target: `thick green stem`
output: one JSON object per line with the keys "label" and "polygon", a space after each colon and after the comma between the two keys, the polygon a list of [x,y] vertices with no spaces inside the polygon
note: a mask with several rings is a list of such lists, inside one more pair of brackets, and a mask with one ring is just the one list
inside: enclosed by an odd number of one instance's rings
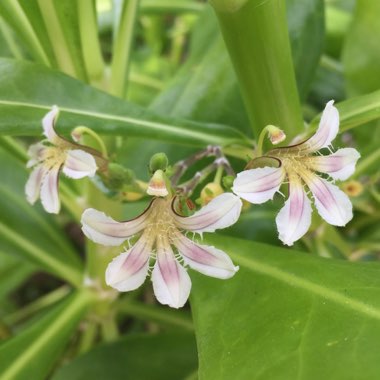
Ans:
{"label": "thick green stem", "polygon": [[2,0],[0,3],[0,10],[2,15],[9,25],[17,31],[19,35],[25,42],[34,58],[39,62],[49,67],[52,65],[44,50],[29,20],[19,2],[14,0]]}
{"label": "thick green stem", "polygon": [[113,46],[113,53],[111,69],[111,86],[110,90],[111,94],[121,97],[126,97],[127,86],[130,62],[134,31],[135,24],[138,10],[139,0],[124,0],[123,6],[121,12],[120,19]]}
{"label": "thick green stem", "polygon": [[303,122],[293,66],[289,41],[284,0],[212,0],[210,4],[214,6],[225,42],[238,78],[242,94],[255,136],[259,135],[262,128],[269,124],[273,124],[284,130],[287,136],[292,138],[303,130]]}
{"label": "thick green stem", "polygon": [[70,48],[66,39],[65,34],[60,22],[54,2],[50,0],[37,0],[46,28],[59,67],[65,73],[77,78],[80,78],[80,74],[77,70],[75,64]]}
{"label": "thick green stem", "polygon": [[104,63],[99,42],[95,4],[94,0],[81,0],[77,2],[78,10],[81,43],[83,52],[83,57],[86,69],[87,75],[91,83],[97,87],[102,88],[103,84],[102,85],[104,70]]}
{"label": "thick green stem", "polygon": [[9,49],[15,58],[21,60],[25,58],[21,48],[14,38],[14,33],[12,33],[12,29],[0,18],[0,31]]}

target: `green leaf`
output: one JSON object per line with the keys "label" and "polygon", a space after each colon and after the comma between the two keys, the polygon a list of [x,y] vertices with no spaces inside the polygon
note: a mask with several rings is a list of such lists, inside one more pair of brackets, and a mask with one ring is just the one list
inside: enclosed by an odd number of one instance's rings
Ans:
{"label": "green leaf", "polygon": [[357,95],[371,92],[380,88],[380,72],[379,68],[380,54],[379,33],[380,35],[380,25],[378,18],[380,11],[380,2],[376,1],[357,1],[356,7],[352,23],[346,36],[342,59],[345,71],[347,90],[350,95]]}
{"label": "green leaf", "polygon": [[0,186],[0,207],[2,211],[0,215],[0,251],[32,262],[42,268],[77,285],[82,282],[82,264],[72,246],[65,238],[62,231],[51,215],[44,212],[40,206],[32,206],[25,200],[24,188],[28,174],[25,167],[8,153],[0,149],[0,168],[2,175],[2,180]]}
{"label": "green leaf", "polygon": [[183,144],[203,146],[210,143],[223,145],[238,141],[244,141],[245,137],[238,131],[230,127],[213,124],[203,124],[190,121],[159,117],[143,108],[103,93],[63,74],[52,71],[40,65],[6,59],[0,59],[0,111],[2,115],[0,122],[0,134],[23,135],[40,135],[42,131],[41,124],[41,119],[53,104],[57,104],[62,111],[58,124],[59,131],[68,132],[76,125],[86,125],[99,133],[111,135],[121,135],[127,137],[135,136],[153,139],[165,140]]}
{"label": "green leaf", "polygon": [[380,263],[355,263],[311,256],[305,253],[242,240],[217,236],[207,241],[228,252],[240,269],[232,280],[222,281],[199,275],[193,275],[193,288],[191,301],[194,318],[200,362],[199,379],[256,379],[307,380],[332,379],[336,380],[377,379],[380,369],[378,346],[380,335]]}
{"label": "green leaf", "polygon": [[[365,124],[380,118],[380,90],[369,94],[356,97],[346,100],[335,105],[339,109],[340,118],[340,132],[342,132]],[[321,114],[320,114],[312,120],[311,125],[312,130],[317,128],[321,115]]]}
{"label": "green leaf", "polygon": [[173,380],[184,379],[197,368],[197,357],[194,336],[190,334],[177,333],[173,334],[139,335],[127,336],[113,343],[100,346],[73,361],[59,370],[52,380],[86,380],[90,378],[98,380],[125,380]]}
{"label": "green leaf", "polygon": [[3,380],[23,380],[25,379],[42,380],[46,378],[60,354],[63,350],[72,333],[87,310],[92,300],[91,296],[85,292],[78,292],[71,295],[61,302],[40,319],[14,338],[8,340],[0,346],[0,371]]}

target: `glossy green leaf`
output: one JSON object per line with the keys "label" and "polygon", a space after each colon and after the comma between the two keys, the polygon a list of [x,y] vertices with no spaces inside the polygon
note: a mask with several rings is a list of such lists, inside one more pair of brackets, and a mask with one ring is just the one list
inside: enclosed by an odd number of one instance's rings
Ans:
{"label": "glossy green leaf", "polygon": [[218,236],[208,241],[229,253],[235,263],[241,268],[231,280],[221,281],[194,274],[191,301],[196,331],[200,362],[199,379],[251,379],[308,380],[331,379],[338,380],[377,379],[380,369],[380,355],[377,348],[380,337],[380,263],[355,263],[311,256],[304,253],[263,244]]}
{"label": "glossy green leaf", "polygon": [[63,132],[67,132],[77,125],[87,125],[98,133],[128,137],[136,136],[153,139],[166,140],[189,145],[221,144],[221,145],[244,140],[244,136],[233,128],[221,125],[211,124],[203,124],[190,121],[161,117],[138,106],[113,97],[80,82],[63,74],[52,71],[39,65],[5,59],[0,59],[0,111],[3,116],[0,121],[0,134],[23,135],[40,135],[42,131],[41,124],[42,117],[50,108],[54,104],[58,105],[62,112],[59,120],[58,129]]}
{"label": "glossy green leaf", "polygon": [[28,174],[25,166],[9,154],[0,149],[0,166],[2,177],[0,188],[0,207],[2,211],[0,217],[0,250],[5,253],[32,262],[50,272],[78,285],[82,282],[82,264],[72,246],[65,237],[62,230],[54,220],[52,216],[43,211],[40,205],[31,206],[25,199],[24,189]]}
{"label": "glossy green leaf", "polygon": [[51,370],[57,359],[63,350],[71,335],[90,305],[92,298],[87,292],[78,293],[71,295],[57,305],[45,315],[14,338],[9,339],[0,346],[0,372],[3,380],[23,380],[27,379],[40,380],[44,380]]}
{"label": "glossy green leaf", "polygon": [[379,68],[380,54],[380,46],[379,42],[380,28],[379,18],[380,10],[380,1],[357,1],[353,20],[345,39],[342,61],[345,69],[345,73],[347,90],[350,95],[356,95],[368,93],[380,89],[380,72]]}
{"label": "glossy green leaf", "polygon": [[194,337],[192,334],[176,333],[177,334],[136,335],[127,336],[113,343],[100,346],[80,357],[63,367],[53,376],[53,380],[86,380],[90,378],[98,380],[175,380],[184,379],[197,369],[197,357]]}

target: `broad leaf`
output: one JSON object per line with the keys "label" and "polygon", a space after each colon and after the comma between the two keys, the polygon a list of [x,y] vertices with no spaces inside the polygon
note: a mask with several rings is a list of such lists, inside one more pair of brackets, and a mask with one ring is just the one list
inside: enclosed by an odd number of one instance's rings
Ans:
{"label": "broad leaf", "polygon": [[14,338],[8,340],[0,346],[0,372],[3,379],[21,380],[25,379],[42,380],[46,379],[54,364],[61,353],[75,328],[85,313],[91,301],[90,295],[84,292],[82,293],[76,293],[71,295],[61,302],[40,319]]}
{"label": "broad leaf", "polygon": [[194,336],[190,334],[172,333],[173,334],[141,335],[134,335],[125,337],[113,343],[100,346],[73,361],[59,370],[52,380],[86,380],[90,378],[101,380],[174,380],[184,379],[197,369],[197,356]]}
{"label": "broad leaf", "polygon": [[226,144],[244,140],[244,136],[233,128],[221,125],[209,124],[203,124],[190,121],[159,117],[141,107],[106,94],[65,75],[34,64],[6,59],[0,59],[0,111],[2,115],[0,122],[0,134],[17,135],[42,135],[41,119],[54,103],[59,106],[62,112],[58,124],[59,131],[67,132],[77,125],[85,125],[90,127],[98,133],[128,137],[136,136],[153,139],[165,140],[189,145]]}
{"label": "broad leaf", "polygon": [[233,261],[241,267],[233,279],[225,281],[210,279],[200,275],[193,276],[192,305],[200,360],[199,379],[256,379],[307,380],[332,379],[336,380],[377,379],[380,369],[380,354],[378,348],[380,337],[380,263],[354,263],[310,256],[304,253],[252,242],[218,236],[209,241],[230,254]]}

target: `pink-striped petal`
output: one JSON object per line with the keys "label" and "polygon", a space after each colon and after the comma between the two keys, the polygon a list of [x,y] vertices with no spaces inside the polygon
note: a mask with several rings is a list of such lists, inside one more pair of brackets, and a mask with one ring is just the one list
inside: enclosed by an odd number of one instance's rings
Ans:
{"label": "pink-striped petal", "polygon": [[150,211],[149,208],[137,217],[129,221],[121,222],[116,221],[104,213],[91,208],[85,210],[82,215],[81,221],[82,225],[82,230],[87,237],[96,243],[108,246],[117,246],[123,243],[127,239],[140,232],[146,227],[148,215]]}
{"label": "pink-striped petal", "polygon": [[191,280],[186,270],[176,259],[170,246],[160,235],[157,242],[157,260],[152,273],[153,290],[158,301],[162,304],[175,308],[180,308],[185,304],[189,296],[191,288]]}
{"label": "pink-striped petal", "polygon": [[282,209],[280,211],[276,218],[276,222],[280,240],[286,245],[290,246],[307,232],[311,223],[311,213],[312,215],[311,203],[306,194],[300,181],[297,176],[292,176],[289,180],[289,197]]}
{"label": "pink-striped petal", "polygon": [[308,139],[296,147],[304,152],[315,152],[323,148],[330,146],[332,142],[336,137],[338,133],[339,129],[339,113],[334,105],[334,101],[332,100],[327,103],[322,115],[318,128],[315,134]]}
{"label": "pink-striped petal", "polygon": [[315,205],[322,218],[330,224],[337,226],[344,226],[353,218],[352,205],[347,195],[336,186],[321,178],[309,172],[307,175],[303,176],[305,181],[313,194]]}
{"label": "pink-striped petal", "polygon": [[79,179],[87,176],[91,177],[95,175],[97,168],[96,162],[94,157],[90,154],[82,150],[77,149],[67,151],[67,156],[62,170],[65,175],[71,178],[75,179]]}
{"label": "pink-striped petal", "polygon": [[353,148],[345,148],[337,150],[335,153],[325,156],[314,156],[309,158],[308,165],[310,168],[316,171],[329,174],[333,179],[340,180],[345,180],[351,176],[354,172],[356,163],[360,156],[359,152]]}
{"label": "pink-striped petal", "polygon": [[275,193],[278,191],[284,179],[285,173],[282,167],[277,168],[271,167],[264,167],[262,168],[257,168],[244,171],[238,174],[234,182],[232,190],[243,199],[255,204],[261,204],[273,198]]}
{"label": "pink-striped petal", "polygon": [[32,171],[25,186],[25,192],[27,200],[30,204],[34,204],[37,200],[39,197],[42,180],[45,174],[45,169],[42,165],[38,165],[40,166],[35,167]]}
{"label": "pink-striped petal", "polygon": [[55,214],[59,213],[60,207],[60,202],[58,192],[58,178],[60,169],[60,165],[56,165],[49,170],[44,176],[42,180],[42,183],[40,192],[40,196],[41,202],[46,212]]}
{"label": "pink-striped petal", "polygon": [[116,257],[107,267],[105,277],[107,285],[111,286],[119,291],[123,292],[135,290],[143,284],[148,273],[149,265],[149,260],[152,246],[150,241],[143,236],[142,236],[136,244],[132,248]]}
{"label": "pink-striped petal", "polygon": [[177,233],[175,241],[173,242],[180,254],[183,258],[185,263],[195,270],[201,273],[209,276],[223,279],[227,279],[233,276],[238,271],[239,267],[234,265],[229,256],[224,252],[212,246],[199,245],[179,233]]}
{"label": "pink-striped petal", "polygon": [[242,206],[242,202],[238,197],[231,193],[223,193],[210,201],[207,205],[189,217],[184,217],[174,213],[173,214],[176,224],[179,228],[198,233],[209,232],[213,232],[218,229],[222,229],[230,226],[236,222],[239,218]]}
{"label": "pink-striped petal", "polygon": [[55,132],[55,124],[59,114],[59,109],[57,106],[53,106],[51,110],[44,117],[42,121],[43,131],[44,134],[49,141],[54,144],[55,143],[59,142],[61,139],[59,135]]}

